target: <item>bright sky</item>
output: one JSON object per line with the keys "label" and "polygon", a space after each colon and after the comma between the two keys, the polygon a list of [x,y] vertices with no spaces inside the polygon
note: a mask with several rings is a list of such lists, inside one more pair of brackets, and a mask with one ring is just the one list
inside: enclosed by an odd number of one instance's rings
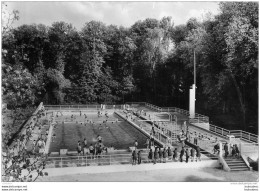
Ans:
{"label": "bright sky", "polygon": [[185,24],[189,18],[194,17],[201,18],[205,13],[210,12],[214,15],[218,13],[218,2],[185,2],[181,1],[169,2],[128,2],[124,1],[114,2],[80,2],[76,1],[72,2],[46,2],[37,1],[35,2],[7,2],[8,10],[19,10],[20,20],[15,22],[14,26],[18,26],[24,24],[30,24],[34,23],[39,24],[44,24],[49,26],[56,21],[63,21],[70,23],[78,29],[81,29],[85,23],[94,20],[101,21],[107,25],[112,24],[119,26],[129,27],[139,20],[143,20],[147,18],[153,18],[160,19],[164,16],[171,16],[174,23],[174,25]]}

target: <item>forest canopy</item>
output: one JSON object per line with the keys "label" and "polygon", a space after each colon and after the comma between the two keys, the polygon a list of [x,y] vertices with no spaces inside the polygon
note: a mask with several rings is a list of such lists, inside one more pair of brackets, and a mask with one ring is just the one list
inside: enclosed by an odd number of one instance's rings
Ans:
{"label": "forest canopy", "polygon": [[[173,106],[188,109],[189,88],[193,83],[193,67],[194,51],[196,55],[197,79],[196,112],[215,117],[222,115],[234,115],[243,129],[247,129],[252,124],[256,124],[258,119],[258,2],[222,2],[219,4],[220,12],[217,16],[209,16],[202,21],[190,17],[186,24],[175,26],[171,17],[164,17],[160,20],[149,18],[138,21],[128,28],[120,26],[108,25],[99,21],[90,21],[85,23],[81,30],[77,30],[72,24],[61,21],[55,22],[50,26],[39,24],[24,25],[14,28],[7,26],[2,26],[2,101],[7,104],[10,109],[21,108],[35,105],[42,101],[46,104],[124,103],[128,101],[145,101],[160,106]],[[14,19],[20,19],[15,11]]]}

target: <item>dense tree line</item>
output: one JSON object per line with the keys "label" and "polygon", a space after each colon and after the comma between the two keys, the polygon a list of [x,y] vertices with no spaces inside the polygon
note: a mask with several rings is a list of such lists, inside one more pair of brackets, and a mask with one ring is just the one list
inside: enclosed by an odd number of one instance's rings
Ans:
{"label": "dense tree line", "polygon": [[208,15],[202,22],[192,17],[186,24],[174,26],[174,21],[169,17],[165,17],[159,20],[149,18],[142,21],[138,21],[129,28],[107,25],[98,21],[91,21],[86,23],[81,30],[77,30],[70,24],[63,22],[55,22],[50,27],[41,24],[23,25],[3,33],[2,42],[2,93],[4,102],[11,108],[22,107],[42,101],[49,104],[71,104],[76,103],[80,104],[95,103],[123,103],[127,101],[145,101],[161,106],[173,106],[188,109],[189,88],[193,83],[193,60],[195,51],[197,70],[197,113],[214,114],[219,113],[236,115],[241,121],[241,126],[245,129],[252,123],[257,123],[258,101],[258,2],[220,2],[219,7],[221,12],[215,16]]}

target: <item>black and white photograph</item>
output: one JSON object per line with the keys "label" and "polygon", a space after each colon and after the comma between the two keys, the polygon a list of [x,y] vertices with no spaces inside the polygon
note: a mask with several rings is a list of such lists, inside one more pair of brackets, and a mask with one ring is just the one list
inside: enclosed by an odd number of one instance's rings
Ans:
{"label": "black and white photograph", "polygon": [[[9,190],[14,183],[29,182],[39,183],[70,182],[171,182],[171,187],[164,189],[196,190],[196,188],[186,188],[187,183],[229,183],[230,188],[248,191],[258,190],[259,176],[258,168],[259,158],[258,133],[259,119],[259,51],[259,17],[259,1],[108,1],[1,1],[2,52],[1,57],[1,102],[2,106],[1,129],[1,176],[2,190]],[[178,182],[182,183],[182,188],[173,188]],[[26,187],[20,190],[28,191]],[[234,183],[241,183],[240,187]]]}

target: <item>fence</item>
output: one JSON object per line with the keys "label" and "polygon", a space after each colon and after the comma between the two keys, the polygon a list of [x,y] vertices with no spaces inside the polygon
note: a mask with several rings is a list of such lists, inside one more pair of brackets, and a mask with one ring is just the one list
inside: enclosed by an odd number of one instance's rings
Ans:
{"label": "fence", "polygon": [[[229,135],[233,135],[237,138],[239,138],[246,141],[253,142],[258,142],[258,135],[257,135],[247,132],[240,130],[228,130],[211,124],[210,125],[209,129],[210,131],[223,136]],[[189,111],[182,109],[181,109],[174,107],[165,107],[161,108],[153,105],[151,104],[146,103],[146,106],[152,109],[162,112],[176,112],[184,115],[189,116]],[[195,118],[189,120],[190,123],[209,123],[209,117],[199,114],[195,113]]]}
{"label": "fence", "polygon": [[[77,167],[84,166],[100,166],[107,165],[126,164],[131,164],[132,162],[131,154],[116,154],[112,155],[100,155],[95,157],[91,155],[81,156],[76,156],[56,157],[48,157],[48,158],[46,162],[46,167],[49,168],[59,168],[77,166]],[[142,159],[145,160],[145,158]]]}
{"label": "fence", "polygon": [[65,109],[70,110],[77,110],[90,109],[94,109],[96,110],[101,108],[101,105],[45,105],[44,107],[49,110],[67,110]]}
{"label": "fence", "polygon": [[153,110],[160,112],[162,112],[162,108],[148,103],[145,103],[145,106]]}
{"label": "fence", "polygon": [[133,107],[138,106],[145,106],[146,104],[146,102],[127,102],[124,104],[127,104]]}
{"label": "fence", "polygon": [[[78,156],[74,156],[54,157],[48,157],[47,161],[45,162],[46,164],[46,168],[58,168],[73,167],[94,166],[116,165],[128,164],[132,164],[132,154],[130,153],[128,154],[116,154],[93,156],[94,155]],[[148,154],[147,150],[143,150],[141,155],[141,159],[142,163],[147,163],[152,161],[148,159]],[[211,154],[201,152],[201,154],[206,155],[200,159],[205,160],[211,160],[211,159],[215,160],[219,159],[217,157],[213,158],[209,155]],[[168,160],[167,158],[166,162],[174,162],[172,159]]]}
{"label": "fence", "polygon": [[[85,110],[92,109],[96,110],[101,109],[101,105],[45,105],[44,107],[49,110]],[[105,105],[105,108],[108,109],[121,109],[123,108],[122,105]]]}
{"label": "fence", "polygon": [[222,136],[231,135],[235,136],[235,138],[240,138],[242,140],[246,141],[253,142],[257,143],[258,141],[258,135],[257,135],[247,132],[240,130],[229,130],[213,125],[210,124],[210,131]]}

